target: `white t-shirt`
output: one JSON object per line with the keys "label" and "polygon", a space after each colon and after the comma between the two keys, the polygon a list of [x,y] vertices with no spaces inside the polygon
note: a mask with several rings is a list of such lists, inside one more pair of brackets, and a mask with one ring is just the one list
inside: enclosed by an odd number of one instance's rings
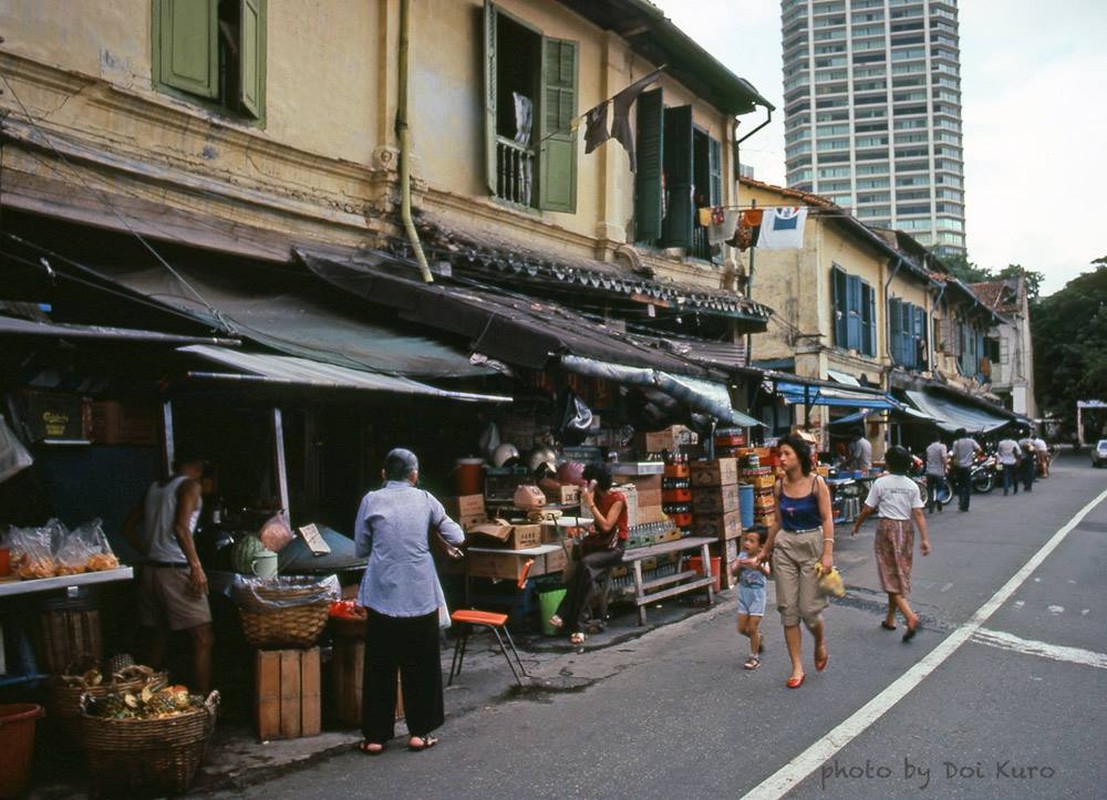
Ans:
{"label": "white t-shirt", "polygon": [[924,507],[919,487],[914,480],[902,475],[887,474],[874,481],[865,502],[867,506],[875,509],[880,517],[895,520],[909,520],[912,515],[912,509]]}
{"label": "white t-shirt", "polygon": [[976,451],[980,449],[978,444],[972,439],[968,437],[964,437],[955,441],[952,446],[951,455],[953,461],[956,466],[963,467],[971,467]]}
{"label": "white t-shirt", "polygon": [[1022,452],[1017,442],[1008,438],[1000,441],[997,445],[997,457],[1000,463],[1006,465],[1014,465],[1019,458],[1021,458]]}
{"label": "white t-shirt", "polygon": [[926,474],[936,476],[944,476],[946,473],[946,467],[948,459],[948,450],[944,443],[937,441],[929,445],[926,450]]}

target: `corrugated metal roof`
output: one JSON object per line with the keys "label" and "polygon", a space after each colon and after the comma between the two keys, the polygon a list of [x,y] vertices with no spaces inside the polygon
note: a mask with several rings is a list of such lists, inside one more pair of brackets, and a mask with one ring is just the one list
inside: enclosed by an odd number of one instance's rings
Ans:
{"label": "corrugated metal roof", "polygon": [[[510,397],[443,390],[408,378],[356,370],[297,357],[246,352],[204,345],[191,345],[179,348],[180,352],[197,355],[205,359],[261,378],[268,383],[338,389],[351,389],[411,395],[422,395],[477,402],[512,402]],[[206,377],[224,377],[228,380],[242,379],[243,375],[208,373]]]}

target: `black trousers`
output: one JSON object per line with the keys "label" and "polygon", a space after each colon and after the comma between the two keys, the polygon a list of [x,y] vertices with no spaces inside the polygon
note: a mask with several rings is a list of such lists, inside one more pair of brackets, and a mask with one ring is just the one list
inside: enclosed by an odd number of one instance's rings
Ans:
{"label": "black trousers", "polygon": [[394,736],[395,712],[397,700],[397,673],[402,686],[405,716],[410,735],[423,737],[444,723],[444,708],[439,629],[437,611],[419,617],[393,617],[377,613],[370,609],[366,627],[362,696],[362,731],[366,741],[383,744]]}
{"label": "black trousers", "polygon": [[951,477],[959,497],[959,506],[962,511],[968,511],[970,506],[970,501],[972,490],[971,471],[969,467],[954,466],[951,471]]}
{"label": "black trousers", "polygon": [[580,616],[594,589],[597,578],[604,572],[621,563],[624,549],[620,547],[616,549],[591,552],[581,558],[568,583],[566,594],[559,605],[556,613],[563,621],[570,633],[580,632]]}

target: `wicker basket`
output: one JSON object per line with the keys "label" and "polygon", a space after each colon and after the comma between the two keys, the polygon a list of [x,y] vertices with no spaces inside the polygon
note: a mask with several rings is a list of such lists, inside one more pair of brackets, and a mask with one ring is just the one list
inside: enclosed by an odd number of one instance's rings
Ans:
{"label": "wicker basket", "polygon": [[165,672],[155,672],[152,668],[144,666],[131,666],[112,676],[111,681],[94,687],[75,686],[69,685],[67,680],[76,676],[52,676],[47,683],[46,711],[48,719],[52,720],[67,743],[77,744],[80,740],[80,727],[79,718],[81,714],[82,697],[87,694],[92,700],[116,692],[128,691],[135,692],[149,682],[163,682],[169,680]]}
{"label": "wicker basket", "polygon": [[213,691],[201,708],[175,716],[161,719],[108,719],[91,716],[86,712],[88,696],[82,697],[81,734],[94,795],[107,794],[120,794],[124,795],[183,792],[189,788],[199,767],[215,724],[219,695]]}
{"label": "wicker basket", "polygon": [[245,640],[252,646],[260,648],[281,647],[307,648],[313,646],[326,625],[332,599],[329,589],[312,579],[282,578],[268,583],[254,583],[246,589],[240,590],[236,584],[235,598],[238,603]]}

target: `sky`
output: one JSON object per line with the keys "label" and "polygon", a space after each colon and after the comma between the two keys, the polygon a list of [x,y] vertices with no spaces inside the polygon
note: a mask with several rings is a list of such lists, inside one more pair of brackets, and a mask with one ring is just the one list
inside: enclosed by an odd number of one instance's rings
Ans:
{"label": "sky", "polygon": [[[959,0],[966,203],[966,233],[969,260],[994,271],[1013,263],[1044,274],[1041,295],[1053,294],[1078,275],[1096,268],[1089,262],[1107,253],[1107,147],[1107,4],[1101,0]],[[652,0],[672,21],[733,72],[751,82],[776,108],[771,123],[742,144],[742,161],[753,166],[757,179],[776,184],[784,184],[784,164],[780,13],[779,0]],[[763,109],[742,118],[739,135],[764,121]]]}

